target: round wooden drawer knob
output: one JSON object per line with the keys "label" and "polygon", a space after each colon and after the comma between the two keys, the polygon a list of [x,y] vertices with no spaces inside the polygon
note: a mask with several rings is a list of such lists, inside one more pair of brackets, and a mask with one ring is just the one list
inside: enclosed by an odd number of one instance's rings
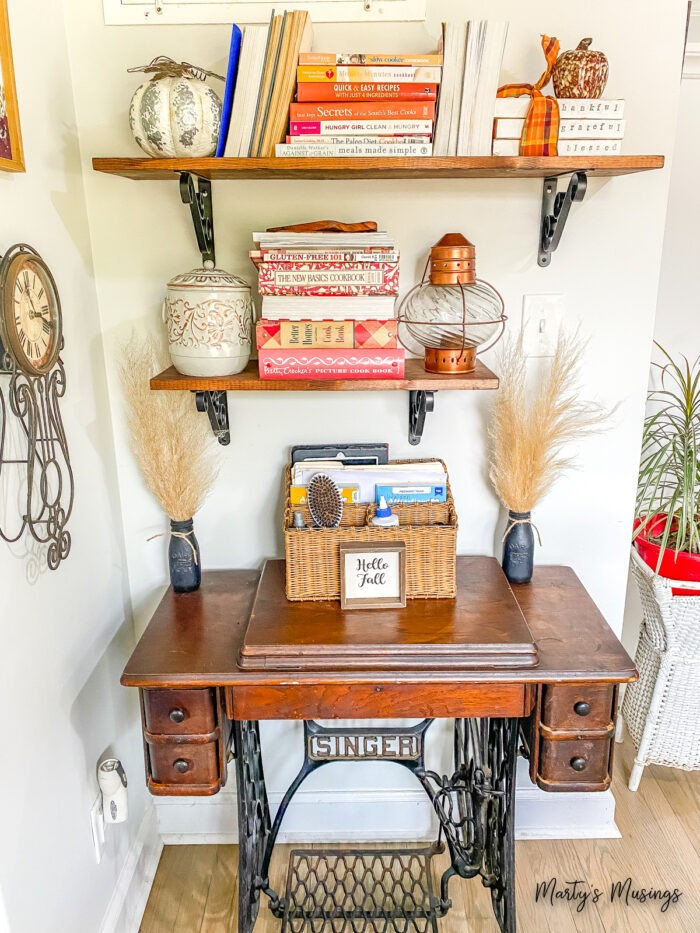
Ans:
{"label": "round wooden drawer knob", "polygon": [[576,714],[583,717],[589,715],[591,710],[590,704],[584,701],[580,701],[574,704],[573,710]]}
{"label": "round wooden drawer knob", "polygon": [[573,757],[570,762],[572,769],[578,772],[585,770],[587,763],[587,759],[584,757]]}
{"label": "round wooden drawer knob", "polygon": [[179,759],[174,762],[173,767],[178,773],[186,773],[189,769],[189,763],[183,759]]}
{"label": "round wooden drawer knob", "polygon": [[170,711],[169,717],[171,721],[178,724],[183,722],[185,718],[185,714],[183,710],[177,708]]}

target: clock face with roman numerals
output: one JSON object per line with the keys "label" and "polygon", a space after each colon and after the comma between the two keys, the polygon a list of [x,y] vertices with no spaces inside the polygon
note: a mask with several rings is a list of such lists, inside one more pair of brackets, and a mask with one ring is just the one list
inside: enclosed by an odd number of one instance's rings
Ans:
{"label": "clock face with roman numerals", "polygon": [[62,325],[60,303],[55,283],[49,269],[37,253],[21,251],[13,255],[8,265],[3,271],[2,319],[3,342],[15,358],[20,369],[32,375],[37,375],[48,372],[54,365],[60,349]]}

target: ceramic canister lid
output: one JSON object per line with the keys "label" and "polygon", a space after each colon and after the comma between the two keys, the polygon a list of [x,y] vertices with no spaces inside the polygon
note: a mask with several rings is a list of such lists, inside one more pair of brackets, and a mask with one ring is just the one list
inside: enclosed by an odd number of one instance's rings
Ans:
{"label": "ceramic canister lid", "polygon": [[250,290],[250,285],[242,278],[226,271],[215,267],[211,260],[206,260],[203,266],[175,276],[168,283],[168,288],[190,287],[211,290],[211,289]]}

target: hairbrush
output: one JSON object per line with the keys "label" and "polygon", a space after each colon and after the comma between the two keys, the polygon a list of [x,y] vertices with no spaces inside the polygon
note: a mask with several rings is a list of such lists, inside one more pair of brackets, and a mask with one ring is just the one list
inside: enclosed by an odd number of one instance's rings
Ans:
{"label": "hairbrush", "polygon": [[336,528],[340,525],[343,511],[343,504],[339,488],[328,474],[316,473],[309,482],[307,489],[307,497],[308,507],[315,525],[319,527]]}

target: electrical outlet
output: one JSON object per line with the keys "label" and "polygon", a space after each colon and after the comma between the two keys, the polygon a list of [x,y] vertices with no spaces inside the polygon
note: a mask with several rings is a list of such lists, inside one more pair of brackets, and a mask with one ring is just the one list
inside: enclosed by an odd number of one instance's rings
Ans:
{"label": "electrical outlet", "polygon": [[103,809],[103,800],[101,792],[93,804],[90,811],[90,815],[92,834],[95,856],[97,864],[100,864],[104,850],[105,840],[105,829]]}
{"label": "electrical outlet", "polygon": [[547,294],[543,295],[524,295],[523,300],[522,331],[523,335],[523,352],[526,357],[550,357],[554,355],[564,307],[564,296],[560,294]]}

